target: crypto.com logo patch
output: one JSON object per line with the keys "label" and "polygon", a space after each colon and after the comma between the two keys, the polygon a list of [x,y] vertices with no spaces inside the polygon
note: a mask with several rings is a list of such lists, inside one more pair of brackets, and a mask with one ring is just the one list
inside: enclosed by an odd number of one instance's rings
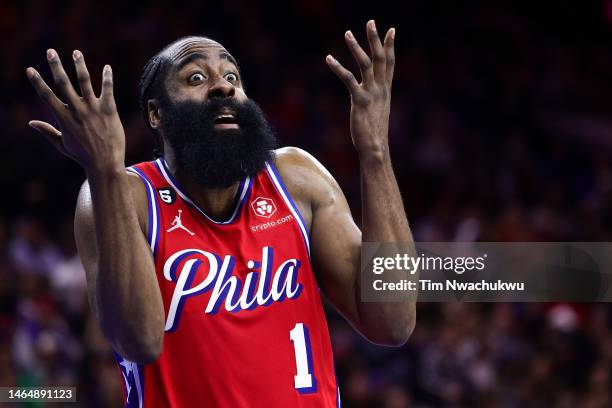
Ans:
{"label": "crypto.com logo patch", "polygon": [[258,197],[251,202],[251,206],[255,214],[260,217],[269,218],[275,213],[277,209],[274,203],[271,199],[263,197]]}

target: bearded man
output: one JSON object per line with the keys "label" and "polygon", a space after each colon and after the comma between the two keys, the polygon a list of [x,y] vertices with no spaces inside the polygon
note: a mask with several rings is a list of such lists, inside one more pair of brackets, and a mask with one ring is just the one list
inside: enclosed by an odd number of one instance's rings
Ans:
{"label": "bearded man", "polygon": [[351,96],[350,133],[359,158],[362,190],[362,230],[356,226],[343,193],[328,171],[312,155],[294,147],[277,148],[275,139],[258,105],[246,95],[236,59],[220,44],[206,37],[183,37],[164,48],[146,64],[141,81],[141,101],[145,119],[158,140],[157,158],[125,169],[125,134],[114,103],[112,67],[104,66],[101,96],[95,96],[82,52],[72,53],[81,95],[72,87],[55,50],[46,52],[58,97],[34,69],[26,69],[34,87],[53,112],[61,129],[37,120],[29,124],[49,138],[60,151],[81,165],[88,175],[78,198],[75,221],[75,238],[87,275],[89,301],[104,334],[113,347],[122,372],[127,407],[190,407],[201,406],[332,407],[340,403],[327,324],[321,300],[321,291],[356,330],[373,343],[396,346],[405,343],[415,325],[415,302],[361,303],[360,253],[364,242],[413,242],[391,163],[388,141],[391,87],[394,67],[394,28],[387,31],[382,44],[372,19],[365,25],[371,56],[363,50],[349,30],[344,37],[361,70],[361,82],[329,54],[325,59],[330,68],[345,84]]}

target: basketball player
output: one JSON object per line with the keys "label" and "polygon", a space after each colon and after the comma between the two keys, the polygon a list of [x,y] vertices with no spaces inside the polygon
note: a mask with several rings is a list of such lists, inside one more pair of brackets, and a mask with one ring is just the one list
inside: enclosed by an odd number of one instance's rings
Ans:
{"label": "basketball player", "polygon": [[258,106],[246,96],[237,62],[221,44],[204,37],[185,37],[164,48],[146,65],[141,83],[142,104],[147,123],[160,141],[158,159],[124,169],[125,135],[114,101],[112,67],[104,66],[101,96],[95,96],[81,51],[72,53],[81,95],[72,87],[55,50],[46,52],[58,95],[50,89],[35,69],[27,68],[27,74],[41,98],[51,107],[61,131],[46,122],[30,121],[30,126],[47,136],[60,151],[80,164],[88,174],[77,202],[75,232],[79,252],[86,270],[90,303],[104,333],[114,349],[123,375],[126,406],[143,407],[324,407],[340,405],[328,329],[321,301],[321,290],[358,332],[376,344],[397,346],[405,343],[415,324],[415,303],[360,303],[360,253],[362,242],[413,242],[391,163],[387,138],[394,59],[394,29],[389,29],[381,43],[373,20],[366,25],[371,58],[348,31],[344,37],[361,70],[361,83],[330,54],[325,62],[349,89],[351,100],[350,128],[352,140],[359,156],[362,191],[362,232],[355,224],[342,191],[327,170],[314,157],[297,148],[275,149],[275,140]]}

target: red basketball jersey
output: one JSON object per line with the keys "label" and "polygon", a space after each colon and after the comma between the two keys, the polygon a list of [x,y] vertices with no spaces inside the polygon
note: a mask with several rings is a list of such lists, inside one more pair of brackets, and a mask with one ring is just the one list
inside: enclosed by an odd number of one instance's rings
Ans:
{"label": "red basketball jersey", "polygon": [[142,179],[148,192],[148,240],[154,254],[157,278],[164,304],[166,323],[161,355],[153,364],[139,365],[116,355],[121,370],[126,407],[336,407],[340,404],[329,334],[318,286],[310,264],[308,234],[303,220],[273,164],[268,162],[265,169],[240,183],[236,207],[228,220],[221,222],[213,220],[197,207],[170,172],[164,158],[127,168]]}

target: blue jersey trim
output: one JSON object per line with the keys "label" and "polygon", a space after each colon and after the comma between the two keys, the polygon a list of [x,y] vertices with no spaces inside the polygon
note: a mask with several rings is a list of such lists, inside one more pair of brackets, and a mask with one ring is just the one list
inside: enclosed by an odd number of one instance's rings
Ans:
{"label": "blue jersey trim", "polygon": [[[144,408],[144,365],[139,365],[124,358],[114,351],[113,352],[114,357],[119,367],[122,375],[124,392],[126,397],[125,408]],[[135,387],[135,393],[131,392]]]}
{"label": "blue jersey trim", "polygon": [[157,255],[160,233],[160,214],[155,195],[155,190],[151,182],[145,174],[139,169],[136,167],[132,166],[126,169],[132,173],[138,175],[145,185],[147,191],[148,213],[148,225],[147,238],[152,250],[155,260]]}
{"label": "blue jersey trim", "polygon": [[158,159],[154,162],[158,170],[162,176],[175,190],[182,199],[189,205],[195,209],[211,222],[221,225],[229,224],[235,221],[244,203],[248,200],[252,187],[253,181],[251,177],[248,177],[240,182],[237,193],[238,195],[238,201],[234,210],[228,220],[222,221],[218,221],[212,218],[196,205],[169,170],[165,160],[163,157]]}
{"label": "blue jersey trim", "polygon": [[308,232],[305,226],[306,225],[297,206],[294,202],[284,184],[276,168],[272,162],[266,162],[268,174],[277,190],[284,200],[295,217],[301,232],[307,251],[310,260],[310,242]]}
{"label": "blue jersey trim", "polygon": [[336,406],[337,408],[341,408],[341,404],[340,389],[337,378],[337,374],[334,366],[334,377],[336,384],[337,391],[336,396]]}

